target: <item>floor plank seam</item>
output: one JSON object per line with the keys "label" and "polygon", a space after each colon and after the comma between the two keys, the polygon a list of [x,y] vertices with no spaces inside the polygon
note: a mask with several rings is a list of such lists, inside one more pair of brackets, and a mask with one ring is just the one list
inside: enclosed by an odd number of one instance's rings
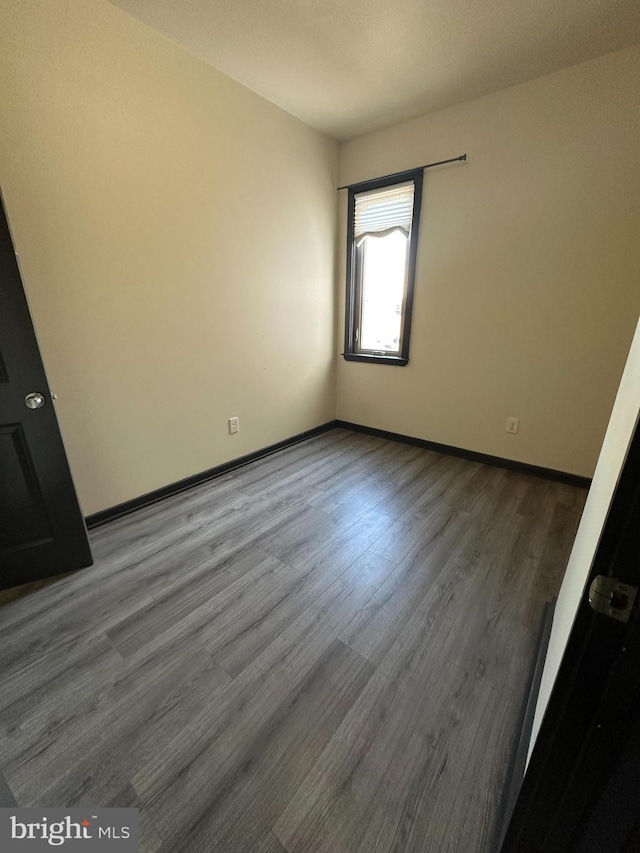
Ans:
{"label": "floor plank seam", "polygon": [[508,696],[509,694],[504,692],[501,688],[490,682],[483,677],[463,666],[448,657],[446,661],[460,671],[480,682],[486,687],[502,697]]}
{"label": "floor plank seam", "polygon": [[534,478],[347,431],[321,436],[95,530],[96,566],[27,591],[2,605],[0,699],[11,709],[3,718],[0,762],[22,804],[139,802],[144,851],[170,853],[396,853],[489,853],[503,767],[514,737],[530,651],[530,628],[540,597],[559,581],[582,502],[575,489]]}

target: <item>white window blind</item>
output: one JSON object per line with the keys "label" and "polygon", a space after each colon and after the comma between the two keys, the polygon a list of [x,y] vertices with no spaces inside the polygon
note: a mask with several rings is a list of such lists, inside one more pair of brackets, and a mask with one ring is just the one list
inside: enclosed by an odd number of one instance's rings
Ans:
{"label": "white window blind", "polygon": [[376,235],[381,236],[394,230],[401,230],[406,236],[410,235],[412,219],[414,195],[414,181],[361,193],[355,195],[355,213],[354,238],[358,240],[367,235]]}

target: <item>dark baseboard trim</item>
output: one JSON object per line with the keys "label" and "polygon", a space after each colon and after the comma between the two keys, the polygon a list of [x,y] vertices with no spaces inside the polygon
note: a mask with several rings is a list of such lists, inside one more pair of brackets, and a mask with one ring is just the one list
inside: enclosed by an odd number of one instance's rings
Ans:
{"label": "dark baseboard trim", "polygon": [[88,516],[85,520],[88,529],[94,529],[107,523],[127,515],[139,509],[156,503],[164,499],[216,478],[231,471],[245,466],[253,462],[330,430],[336,427],[336,421],[331,421],[269,446],[217,466],[133,499]]}
{"label": "dark baseboard trim", "polygon": [[408,444],[448,455],[453,455],[496,467],[499,467],[538,477],[588,489],[591,484],[591,478],[511,460],[457,447],[395,433],[349,422],[336,420],[334,426],[390,440]]}
{"label": "dark baseboard trim", "polygon": [[88,516],[85,519],[88,529],[93,529],[116,519],[208,481],[286,448],[335,428],[342,428],[386,439],[404,443],[445,454],[457,456],[482,463],[585,488],[590,487],[591,479],[585,477],[505,459],[481,453],[395,433],[340,420],[333,420],[279,442],[194,475],[128,501]]}
{"label": "dark baseboard trim", "polygon": [[519,740],[507,776],[507,782],[503,794],[501,818],[499,822],[499,843],[496,849],[501,849],[521,788],[525,773],[532,732],[535,713],[552,627],[557,597],[546,604],[543,615],[538,644],[538,649],[529,692],[521,723]]}

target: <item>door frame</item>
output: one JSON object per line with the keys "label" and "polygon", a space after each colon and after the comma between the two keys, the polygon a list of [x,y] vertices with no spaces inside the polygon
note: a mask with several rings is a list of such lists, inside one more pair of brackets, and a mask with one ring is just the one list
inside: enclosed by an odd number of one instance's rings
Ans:
{"label": "door frame", "polygon": [[[544,717],[500,853],[570,853],[584,842],[588,816],[597,806],[609,781],[624,758],[625,746],[632,738],[640,713],[640,625],[638,596],[628,624],[616,621],[594,611],[588,603],[588,590],[595,575],[607,575],[634,586],[640,586],[640,423],[636,427],[623,465],[582,597]],[[627,822],[610,814],[610,850],[618,850],[613,841],[617,834],[619,845],[625,844],[624,834],[632,831]]]}

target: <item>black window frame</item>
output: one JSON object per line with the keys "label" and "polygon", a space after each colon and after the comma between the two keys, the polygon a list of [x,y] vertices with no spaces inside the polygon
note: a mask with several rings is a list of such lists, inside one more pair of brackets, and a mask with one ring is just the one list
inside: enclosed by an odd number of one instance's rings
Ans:
{"label": "black window frame", "polygon": [[[423,169],[417,169],[352,185],[348,189],[347,246],[347,260],[344,359],[348,361],[405,366],[409,360],[409,351],[415,284],[415,272],[422,197]],[[360,322],[361,294],[361,266],[357,262],[357,249],[354,238],[355,210],[355,196],[360,193],[414,181],[414,193],[405,296],[403,304],[400,349],[400,355],[388,355],[383,352],[373,352],[359,351],[356,336]]]}

